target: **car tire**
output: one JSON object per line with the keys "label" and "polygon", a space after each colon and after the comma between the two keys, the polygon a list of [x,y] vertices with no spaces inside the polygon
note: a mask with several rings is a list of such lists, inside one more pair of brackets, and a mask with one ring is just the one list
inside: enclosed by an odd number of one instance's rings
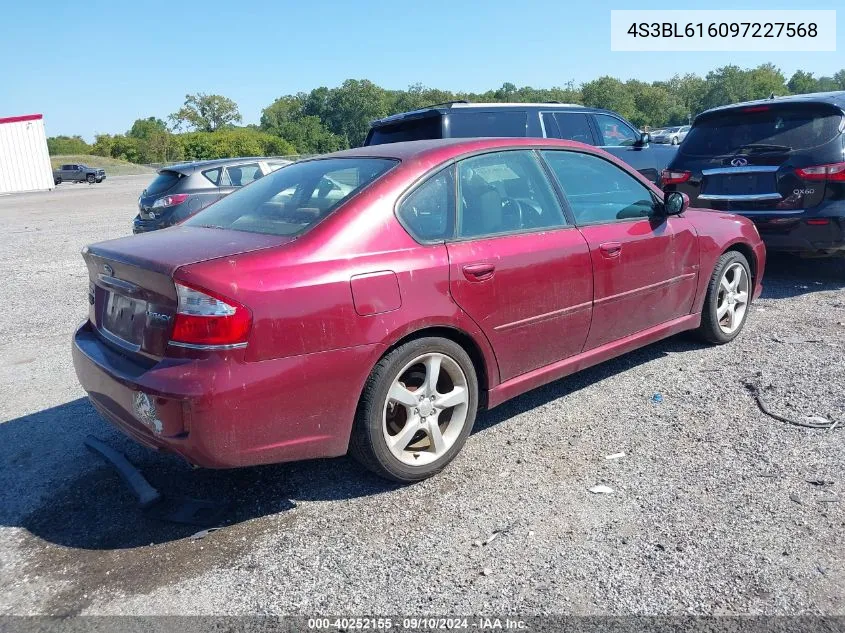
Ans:
{"label": "car tire", "polygon": [[753,294],[753,282],[748,261],[744,255],[736,251],[728,251],[720,257],[711,276],[703,308],[701,324],[698,330],[699,337],[707,342],[715,344],[725,344],[737,337],[743,328],[747,318]]}
{"label": "car tire", "polygon": [[62,179],[61,177],[57,177],[55,178],[54,179],[54,183],[56,186],[62,183]]}
{"label": "car tire", "polygon": [[99,184],[103,182],[103,178],[102,180],[101,178],[96,180],[96,183]]}
{"label": "car tire", "polygon": [[672,137],[671,142],[672,145],[678,145],[679,143],[678,139],[676,137]]}
{"label": "car tire", "polygon": [[448,339],[428,337],[411,341],[389,352],[376,364],[365,385],[357,410],[350,441],[349,452],[363,466],[384,478],[403,483],[412,483],[435,475],[454,459],[472,430],[478,408],[478,379],[472,360],[461,346]]}
{"label": "car tire", "polygon": [[96,180],[95,176],[93,174],[89,174],[86,178],[88,184],[94,184]]}

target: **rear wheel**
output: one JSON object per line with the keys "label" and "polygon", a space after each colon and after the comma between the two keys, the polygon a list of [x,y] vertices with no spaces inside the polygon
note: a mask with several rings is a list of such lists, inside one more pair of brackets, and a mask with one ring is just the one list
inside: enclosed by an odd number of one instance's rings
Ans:
{"label": "rear wheel", "polygon": [[54,184],[57,185],[58,185],[62,183],[62,178],[60,177],[55,177],[54,180]]}
{"label": "rear wheel", "polygon": [[350,453],[364,466],[382,477],[405,483],[422,480],[439,472],[458,454],[472,429],[477,411],[478,395],[477,376],[472,361],[461,346],[448,339],[425,338],[412,341],[395,349],[379,361],[367,381],[357,412],[350,443]]}
{"label": "rear wheel", "polygon": [[705,340],[712,343],[721,344],[729,342],[738,336],[746,321],[752,294],[752,284],[749,263],[741,253],[734,251],[728,251],[720,257],[711,277],[703,310],[699,334]]}

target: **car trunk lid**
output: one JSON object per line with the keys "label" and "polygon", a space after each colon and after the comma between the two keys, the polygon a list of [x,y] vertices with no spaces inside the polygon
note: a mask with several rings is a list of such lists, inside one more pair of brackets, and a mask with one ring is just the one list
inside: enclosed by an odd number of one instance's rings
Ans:
{"label": "car trunk lid", "polygon": [[169,229],[91,245],[82,252],[89,272],[89,318],[97,332],[106,343],[127,355],[157,359],[164,356],[169,342],[177,307],[177,296],[173,275],[181,266],[280,245],[292,241],[290,237],[195,227],[176,227]]}

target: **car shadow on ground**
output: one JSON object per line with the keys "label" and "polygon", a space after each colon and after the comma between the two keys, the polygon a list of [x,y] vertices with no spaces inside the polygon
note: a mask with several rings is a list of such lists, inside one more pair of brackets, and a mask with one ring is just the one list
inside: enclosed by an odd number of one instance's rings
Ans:
{"label": "car shadow on ground", "polygon": [[845,288],[845,258],[827,258],[809,259],[783,254],[768,254],[763,281],[763,299],[782,299],[825,290],[837,290]]}
{"label": "car shadow on ground", "polygon": [[[356,498],[385,493],[401,487],[367,472],[348,457],[230,470],[192,469],[179,458],[143,449],[102,421],[84,397],[71,402],[0,424],[0,460],[5,470],[0,481],[11,499],[0,511],[0,526],[21,527],[42,540],[60,546],[90,550],[116,550],[170,542],[194,535],[201,527],[163,521],[139,509],[134,498],[111,467],[82,446],[86,436],[91,433],[125,454],[153,485],[168,497],[185,497],[215,501],[227,504],[221,525],[236,525],[264,516],[283,515],[296,506],[297,501],[325,501]],[[510,418],[665,355],[695,349],[700,345],[682,334],[550,384],[512,400],[492,410],[480,412],[473,433],[478,434]]]}

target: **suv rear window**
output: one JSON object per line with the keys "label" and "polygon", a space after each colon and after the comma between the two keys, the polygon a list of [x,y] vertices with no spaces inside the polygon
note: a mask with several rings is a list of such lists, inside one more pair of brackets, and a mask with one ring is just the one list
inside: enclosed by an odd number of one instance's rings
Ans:
{"label": "suv rear window", "polygon": [[714,156],[737,153],[743,150],[754,151],[777,151],[806,150],[829,142],[838,135],[842,116],[827,110],[809,109],[805,107],[772,107],[760,106],[767,109],[761,111],[733,110],[709,116],[692,127],[680,148],[685,155]]}
{"label": "suv rear window", "polygon": [[364,145],[375,145],[417,140],[438,139],[442,137],[441,116],[437,115],[398,121],[399,122],[373,127]]}
{"label": "suv rear window", "polygon": [[489,112],[465,111],[461,112],[451,111],[448,118],[448,136],[455,138],[494,137],[525,137],[527,133],[527,113],[523,111],[504,110],[495,112]]}
{"label": "suv rear window", "polygon": [[240,189],[212,205],[186,221],[184,225],[227,229],[276,235],[297,235],[316,225],[350,197],[380,177],[397,164],[397,160],[378,158],[327,158],[300,162],[274,172],[257,181],[251,186]]}
{"label": "suv rear window", "polygon": [[145,195],[149,196],[158,194],[166,191],[173,187],[183,175],[181,173],[167,170],[163,170],[159,174],[145,190]]}

